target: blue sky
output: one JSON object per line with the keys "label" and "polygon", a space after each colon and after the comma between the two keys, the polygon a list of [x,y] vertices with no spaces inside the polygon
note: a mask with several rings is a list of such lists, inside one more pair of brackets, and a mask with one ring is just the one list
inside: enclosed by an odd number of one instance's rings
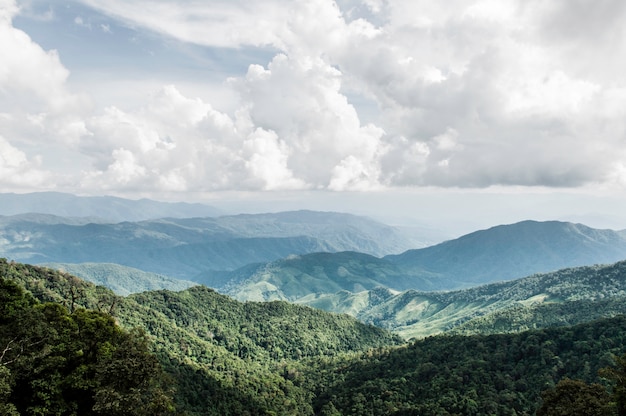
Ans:
{"label": "blue sky", "polygon": [[243,211],[307,208],[356,212],[395,222],[410,222],[448,228],[453,233],[526,218],[572,220],[599,227],[626,228],[626,61],[626,3],[615,0],[590,1],[488,0],[438,2],[430,0],[257,1],[143,0],[0,0],[0,85],[0,192],[55,190],[83,194],[207,202]]}

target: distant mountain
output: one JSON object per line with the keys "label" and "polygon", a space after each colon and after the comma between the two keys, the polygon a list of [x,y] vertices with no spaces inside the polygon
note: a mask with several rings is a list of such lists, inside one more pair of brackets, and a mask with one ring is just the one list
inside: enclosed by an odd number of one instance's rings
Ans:
{"label": "distant mountain", "polygon": [[27,213],[34,213],[49,214],[60,217],[85,217],[98,218],[102,221],[114,222],[131,221],[137,221],[169,217],[181,218],[213,216],[222,215],[221,211],[216,208],[202,204],[160,202],[147,199],[133,200],[109,196],[76,196],[71,194],[55,192],[38,192],[25,194],[5,193],[0,193],[0,215],[10,216]]}
{"label": "distant mountain", "polygon": [[[314,307],[318,302],[336,304],[332,298],[336,292],[347,291],[354,294],[379,287],[397,291],[412,289],[423,291],[448,290],[477,286],[482,284],[519,278],[540,272],[546,272],[576,266],[613,263],[626,258],[626,240],[620,233],[609,230],[596,230],[583,225],[559,222],[544,222],[527,221],[515,224],[499,226],[474,233],[427,248],[407,251],[399,255],[390,255],[379,258],[352,252],[346,252],[320,255],[314,254],[293,257],[242,269],[221,277],[221,282],[214,285],[219,290],[241,300],[261,300],[278,299],[301,302],[304,297]],[[337,312],[345,312],[340,306]]]}
{"label": "distant mountain", "polygon": [[[273,300],[286,300],[293,301],[313,293],[333,293],[343,290],[358,292],[380,286],[388,286],[390,276],[398,274],[397,270],[389,263],[376,257],[357,252],[343,252],[339,253],[315,253],[298,256],[294,256],[234,272],[229,282],[221,290],[237,299],[262,301]],[[241,276],[239,280],[234,276]]]}
{"label": "distant mountain", "polygon": [[234,269],[253,263],[268,262],[296,254],[350,250],[377,253],[394,253],[404,249],[411,243],[393,228],[368,219],[347,214],[303,211],[285,213],[177,219],[172,218],[137,222],[107,223],[87,222],[83,219],[54,217],[50,215],[34,214],[0,217],[0,256],[28,263],[113,263],[183,279],[205,282],[214,281],[221,271]]}
{"label": "distant mountain", "polygon": [[356,251],[377,256],[400,253],[414,247],[412,238],[407,237],[405,233],[391,226],[386,225],[368,218],[345,213],[300,210],[275,213],[253,214],[244,214],[211,218],[171,219],[170,221],[178,226],[199,229],[207,229],[235,235],[240,238],[310,237],[326,243],[329,247],[327,251],[335,252],[344,251]]}
{"label": "distant mountain", "polygon": [[130,294],[163,289],[174,291],[181,291],[197,284],[193,282],[169,277],[115,264],[105,263],[83,263],[79,264],[61,263],[49,263],[42,266],[68,273],[81,278],[89,282],[109,288],[118,295],[125,296]]}
{"label": "distant mountain", "polygon": [[544,222],[524,221],[510,225],[503,225],[472,233],[434,246],[385,257],[405,273],[415,276],[428,276],[441,282],[439,286],[443,289],[451,289],[474,286],[495,281],[506,280],[527,276],[534,273],[552,271],[564,268],[596,264],[607,264],[626,259],[626,239],[622,233],[611,230],[594,229],[581,224],[552,221]]}

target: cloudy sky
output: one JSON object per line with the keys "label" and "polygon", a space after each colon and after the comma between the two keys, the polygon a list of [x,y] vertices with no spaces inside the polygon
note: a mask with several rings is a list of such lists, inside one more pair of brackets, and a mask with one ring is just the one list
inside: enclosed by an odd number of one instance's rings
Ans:
{"label": "cloudy sky", "polygon": [[0,192],[62,191],[83,194],[207,202],[243,211],[303,208],[339,210],[437,226],[448,224],[453,231],[528,218],[574,220],[601,227],[626,228],[626,24],[626,2],[619,0],[260,0],[0,0]]}

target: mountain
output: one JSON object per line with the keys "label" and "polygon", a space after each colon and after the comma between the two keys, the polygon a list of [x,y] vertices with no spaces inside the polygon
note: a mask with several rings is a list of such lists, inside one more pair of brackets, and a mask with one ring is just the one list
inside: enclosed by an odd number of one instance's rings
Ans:
{"label": "mountain", "polygon": [[399,251],[411,243],[393,228],[368,219],[347,214],[298,211],[284,213],[179,219],[171,218],[146,221],[114,223],[87,222],[83,219],[55,217],[50,215],[34,214],[0,217],[0,256],[30,263],[114,263],[176,278],[206,282],[215,280],[219,270],[233,270],[248,264],[270,261],[296,254],[350,250],[379,253]]}
{"label": "mountain", "polygon": [[403,232],[394,227],[386,225],[368,218],[344,213],[303,210],[274,213],[254,214],[244,214],[211,218],[173,219],[172,222],[181,226],[201,229],[217,227],[224,232],[229,232],[242,238],[293,237],[308,236],[324,242],[329,245],[329,251],[335,252],[352,250],[377,256],[403,252],[408,249],[415,248],[413,238],[409,237]]}
{"label": "mountain", "polygon": [[474,286],[495,281],[512,279],[527,276],[534,273],[552,271],[568,267],[582,266],[602,263],[607,264],[626,259],[626,239],[623,234],[615,231],[594,229],[581,224],[552,221],[544,222],[525,221],[510,225],[503,225],[479,231],[430,247],[408,251],[398,255],[389,255],[384,258],[393,263],[405,273],[416,276],[428,276],[441,282],[439,286],[443,289],[451,289]]}
{"label": "mountain", "polygon": [[[625,380],[626,317],[620,316],[574,326],[522,332],[518,334],[459,336],[436,336],[413,342],[403,347],[388,349],[381,353],[372,352],[349,359],[338,358],[304,372],[311,387],[315,414],[360,415],[472,415],[476,416],[499,415],[619,415],[614,402],[626,405],[626,399],[617,395],[612,396],[605,390],[623,391]],[[539,407],[549,405],[546,393],[559,397],[560,402],[538,413]],[[573,384],[575,389],[558,389]]]}
{"label": "mountain", "polygon": [[[297,302],[321,308],[326,304],[334,305],[334,312],[350,312],[361,320],[389,329],[407,338],[421,338],[443,332],[452,332],[466,334],[515,332],[538,328],[571,325],[626,313],[626,262],[619,262],[611,265],[570,268],[544,274],[538,274],[517,280],[495,283],[462,290],[447,292],[420,292],[411,290],[396,294],[380,289],[373,292],[364,292],[346,296],[342,294],[303,298]],[[360,309],[356,309],[354,298],[360,299]]]}
{"label": "mountain", "polygon": [[82,263],[78,264],[62,263],[48,263],[41,266],[61,271],[76,276],[100,286],[104,286],[110,289],[118,295],[125,296],[129,294],[162,289],[174,291],[181,291],[197,284],[197,283],[165,276],[115,264],[105,263]]}
{"label": "mountain", "polygon": [[30,213],[50,214],[59,217],[83,217],[98,218],[102,221],[109,222],[136,221],[169,217],[175,217],[179,218],[222,215],[221,211],[216,208],[202,204],[194,204],[178,202],[174,203],[154,201],[148,199],[132,200],[109,196],[78,196],[70,194],[57,192],[39,192],[26,194],[0,193],[0,215],[9,216]]}
{"label": "mountain", "polygon": [[272,262],[243,268],[230,273],[225,284],[217,287],[220,291],[242,301],[282,300],[295,301],[308,296],[319,294],[332,294],[342,291],[354,293],[381,287],[391,288],[399,291],[417,287],[426,290],[432,288],[428,279],[405,275],[392,262],[366,254],[354,252],[341,252],[337,253],[313,253],[289,257]]}
{"label": "mountain", "polygon": [[[323,309],[339,312],[354,311],[353,301],[363,305],[363,291],[378,288],[400,291],[411,289],[422,291],[449,290],[478,286],[487,283],[514,279],[540,272],[547,272],[569,267],[615,262],[626,258],[626,240],[620,233],[610,230],[597,230],[578,224],[559,222],[545,222],[525,221],[516,224],[499,226],[476,232],[430,247],[407,251],[398,255],[390,255],[380,258],[353,252],[300,255],[241,269],[222,276],[220,282],[214,281],[214,287],[240,300],[264,300],[279,299],[306,303],[317,307],[335,305],[335,309],[328,307]],[[347,302],[345,307],[334,296],[338,292],[337,296]],[[351,298],[347,294],[354,294],[359,300]]]}

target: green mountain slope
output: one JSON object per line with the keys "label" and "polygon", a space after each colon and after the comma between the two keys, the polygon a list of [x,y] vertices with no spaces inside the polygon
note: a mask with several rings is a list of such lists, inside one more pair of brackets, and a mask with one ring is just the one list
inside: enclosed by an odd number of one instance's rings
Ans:
{"label": "green mountain slope", "polygon": [[614,262],[626,259],[626,240],[623,235],[615,231],[594,229],[580,224],[552,221],[545,222],[525,221],[516,224],[499,226],[469,234],[462,237],[427,248],[408,251],[399,255],[386,256],[385,259],[393,263],[405,273],[417,276],[435,276],[440,283],[441,289],[453,289],[478,285],[486,283],[523,277],[534,273],[554,271],[562,268]]}
{"label": "green mountain slope", "polygon": [[[361,292],[379,287],[397,291],[412,289],[422,291],[449,290],[470,287],[492,282],[524,277],[539,272],[547,272],[569,267],[614,262],[626,258],[626,241],[620,233],[609,230],[596,230],[579,224],[525,221],[517,224],[495,227],[430,247],[378,258],[352,252],[295,256],[252,267],[248,266],[221,277],[214,285],[219,290],[241,300],[283,299],[313,305],[337,305],[336,308],[323,307],[336,312],[353,311],[352,301],[343,291],[350,292],[360,299],[356,303],[363,304]],[[334,297],[337,292],[348,303],[344,306]],[[369,307],[366,303],[361,309]]]}
{"label": "green mountain slope", "polygon": [[[314,408],[318,414],[387,415],[534,415],[541,403],[540,393],[565,378],[578,379],[590,383],[607,382],[598,377],[598,369],[615,365],[614,356],[622,356],[626,350],[626,318],[622,316],[572,327],[532,331],[516,334],[481,336],[439,336],[417,341],[405,347],[391,349],[380,353],[367,353],[351,359],[340,358],[330,363],[317,361],[308,366],[307,379],[314,394]],[[566,408],[552,414],[592,414],[617,415],[617,412],[581,413]]]}
{"label": "green mountain slope", "polygon": [[[0,260],[0,278],[18,283],[40,300],[61,302],[72,312],[65,323],[85,314],[81,307],[112,311],[121,326],[141,326],[149,333],[152,347],[169,375],[177,410],[189,415],[257,414],[340,415],[510,415],[533,415],[541,403],[540,393],[568,376],[589,383],[607,381],[598,378],[598,369],[616,366],[615,358],[626,352],[626,319],[624,315],[579,325],[509,334],[464,336],[458,335],[435,336],[402,345],[386,331],[363,325],[352,319],[282,302],[241,303],[203,287],[194,287],[181,292],[158,291],[142,293],[122,298],[105,289],[61,272]],[[605,288],[607,293],[619,293],[624,265],[618,264],[608,268],[588,268],[587,277],[569,278],[571,291],[560,276],[532,276],[526,285],[550,288],[551,278],[563,282],[554,295],[571,298],[584,282],[592,289]],[[526,296],[521,287],[503,286],[508,297]],[[7,387],[6,372],[0,371],[0,387]],[[488,298],[494,291],[485,287],[478,295]],[[131,378],[135,367],[118,368]],[[573,269],[561,272],[572,276],[580,274]],[[0,391],[0,410],[4,410],[4,396]],[[82,356],[72,349],[72,357]],[[462,291],[452,295],[462,298]],[[23,374],[21,382],[29,382]]]}
{"label": "green mountain slope", "polygon": [[464,333],[483,333],[506,332],[559,325],[570,325],[602,317],[614,316],[626,312],[626,261],[606,266],[594,266],[566,269],[551,273],[535,275],[512,281],[496,283],[458,291],[433,293],[412,291],[406,291],[360,311],[357,315],[361,320],[391,329],[405,337],[423,337],[442,332],[448,332],[455,329]]}
{"label": "green mountain slope", "polygon": [[83,307],[113,312],[118,322],[125,327],[141,327],[148,333],[165,368],[179,382],[177,400],[190,414],[264,414],[272,411],[281,414],[312,414],[309,394],[301,385],[300,377],[287,362],[291,360],[319,356],[327,356],[398,344],[400,339],[381,329],[365,325],[350,317],[331,314],[310,308],[280,302],[243,304],[207,288],[198,286],[181,292],[158,291],[141,293],[124,298],[116,296],[110,291],[66,274],[48,269],[0,261],[0,274],[19,283],[38,299],[60,303],[72,310]]}
{"label": "green mountain slope", "polygon": [[232,273],[227,283],[218,289],[240,300],[283,300],[296,301],[304,297],[316,294],[334,293],[340,291],[358,292],[379,287],[388,287],[399,290],[417,286],[428,289],[430,283],[426,280],[403,275],[396,266],[385,260],[362,253],[350,252],[316,253],[290,257],[272,262],[238,270]]}

